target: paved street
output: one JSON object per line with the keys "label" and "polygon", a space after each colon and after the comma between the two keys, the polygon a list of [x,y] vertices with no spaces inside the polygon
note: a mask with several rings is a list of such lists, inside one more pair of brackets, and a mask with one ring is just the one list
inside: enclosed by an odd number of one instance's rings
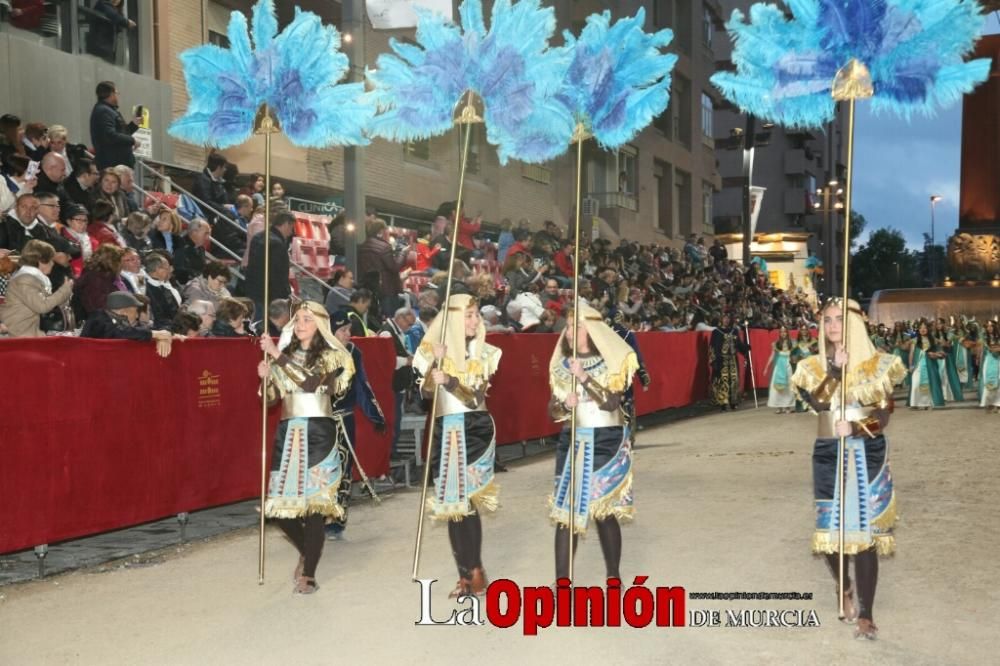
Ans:
{"label": "paved street", "polygon": [[[0,589],[0,664],[259,664],[282,661],[312,665],[360,659],[420,664],[505,663],[797,663],[978,664],[992,661],[1000,644],[995,628],[1000,606],[994,584],[1000,539],[991,524],[1000,419],[966,407],[932,412],[898,411],[889,427],[891,457],[902,519],[897,532],[898,555],[883,562],[874,616],[882,631],[878,643],[854,642],[850,628],[837,622],[833,581],[822,562],[809,556],[812,513],[810,463],[814,419],[806,415],[777,416],[765,408],[700,417],[642,431],[636,456],[636,523],[624,529],[623,576],[649,575],[649,585],[682,585],[690,592],[738,591],[813,592],[813,601],[687,601],[687,609],[812,609],[822,622],[819,628],[648,628],[542,629],[537,637],[522,636],[520,627],[414,627],[419,613],[419,588],[409,580],[417,496],[398,492],[379,507],[366,504],[355,508],[345,542],[328,542],[317,576],[322,589],[312,597],[292,596],[290,576],[296,560],[291,546],[273,529],[268,536],[268,574],[264,587],[256,585],[256,533],[251,528],[165,554],[145,567],[92,569]],[[545,515],[553,465],[551,456],[535,456],[500,474],[502,510],[485,522],[484,564],[492,578],[511,578],[526,586],[552,583],[551,529]],[[433,589],[434,615],[444,617],[456,606],[445,598],[456,577],[443,528],[427,528],[421,576],[442,579]],[[604,569],[595,532],[579,544],[577,583],[599,584]]]}

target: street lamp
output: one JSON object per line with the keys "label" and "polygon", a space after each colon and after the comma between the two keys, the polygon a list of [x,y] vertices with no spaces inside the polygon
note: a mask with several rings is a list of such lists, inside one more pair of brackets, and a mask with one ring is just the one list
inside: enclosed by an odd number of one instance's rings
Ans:
{"label": "street lamp", "polygon": [[821,259],[824,265],[824,285],[826,293],[831,294],[835,293],[836,263],[837,214],[842,212],[844,207],[843,196],[844,191],[838,180],[831,178],[825,186],[816,189],[816,195],[820,198],[813,202],[814,212],[823,214],[821,239],[829,239],[829,243],[821,240]]}
{"label": "street lamp", "polygon": [[929,255],[929,267],[931,275],[931,286],[936,286],[936,265],[937,263],[936,252],[934,248],[935,242],[935,207],[936,203],[942,200],[942,196],[938,195],[930,195],[931,222],[931,229]]}

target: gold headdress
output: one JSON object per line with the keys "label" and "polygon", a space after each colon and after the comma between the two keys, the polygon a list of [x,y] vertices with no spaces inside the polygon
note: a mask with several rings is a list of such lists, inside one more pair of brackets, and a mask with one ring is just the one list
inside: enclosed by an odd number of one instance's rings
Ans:
{"label": "gold headdress", "polygon": [[480,320],[474,339],[467,341],[465,335],[465,314],[468,309],[477,307],[477,301],[469,294],[456,294],[451,296],[446,307],[439,312],[428,328],[414,357],[413,367],[426,377],[434,365],[433,345],[440,340],[442,327],[447,323],[445,344],[446,350],[441,369],[447,374],[456,377],[466,386],[478,386],[483,379],[488,379],[496,371],[499,358],[497,353],[483,354],[488,346],[485,341],[486,333],[485,324]]}
{"label": "gold headdress", "polygon": [[[606,324],[598,311],[581,300],[580,304],[579,323],[587,332],[589,339],[600,355],[607,367],[607,376],[602,383],[606,389],[616,393],[626,390],[631,384],[634,375],[638,369],[637,356],[631,347],[610,327]],[[570,391],[571,378],[564,362],[565,356],[562,345],[563,339],[561,335],[550,361],[550,384],[554,396],[560,400],[565,400]],[[573,318],[570,312],[566,322],[572,322]]]}
{"label": "gold headdress", "polygon": [[313,315],[317,324],[317,331],[334,353],[325,355],[325,364],[324,371],[329,372],[340,367],[345,368],[337,380],[338,392],[345,391],[349,386],[354,374],[353,358],[350,353],[331,331],[329,314],[323,305],[313,301],[304,301],[293,307],[291,311],[291,318],[281,331],[277,348],[283,352],[291,343],[294,337],[295,315],[300,309],[306,309]]}

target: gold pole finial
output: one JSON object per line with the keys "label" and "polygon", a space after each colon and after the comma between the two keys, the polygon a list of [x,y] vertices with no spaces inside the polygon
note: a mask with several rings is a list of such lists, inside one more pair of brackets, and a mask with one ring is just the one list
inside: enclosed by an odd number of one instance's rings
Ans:
{"label": "gold pole finial", "polygon": [[454,120],[454,125],[465,125],[480,124],[484,122],[483,116],[485,112],[485,104],[481,97],[472,90],[467,90],[461,97],[455,109]]}
{"label": "gold pole finial", "polygon": [[870,98],[874,95],[874,88],[870,71],[865,64],[856,59],[852,58],[849,62],[839,69],[835,76],[831,92],[833,99],[837,101],[843,101]]}

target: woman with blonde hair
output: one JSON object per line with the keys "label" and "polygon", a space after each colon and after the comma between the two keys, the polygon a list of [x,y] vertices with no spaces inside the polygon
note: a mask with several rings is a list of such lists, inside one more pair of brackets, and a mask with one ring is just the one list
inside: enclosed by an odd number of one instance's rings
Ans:
{"label": "woman with blonde hair", "polygon": [[54,265],[55,251],[54,247],[48,243],[40,240],[32,239],[27,242],[21,252],[19,261],[20,267],[12,276],[8,283],[5,303],[0,306],[0,319],[7,328],[11,337],[44,337],[40,325],[41,316],[68,302],[73,295],[73,281],[68,279],[53,293],[49,276]]}
{"label": "woman with blonde hair", "polygon": [[157,214],[153,222],[154,229],[149,232],[149,236],[153,249],[163,251],[172,256],[176,250],[180,248],[182,238],[181,234],[183,227],[182,218],[177,212],[168,208],[163,208]]}
{"label": "woman with blonde hair", "polygon": [[[413,366],[422,376],[420,384],[423,397],[430,398],[439,390],[433,421],[434,432],[439,434],[437,441],[431,443],[430,463],[435,478],[433,495],[427,502],[432,519],[447,521],[450,543],[459,573],[459,580],[450,597],[485,593],[488,582],[481,558],[482,537],[481,512],[497,510],[498,489],[494,480],[495,449],[496,443],[494,422],[486,407],[485,396],[501,357],[501,350],[485,342],[486,331],[476,301],[467,294],[451,295],[446,307],[433,320],[413,359]],[[442,327],[446,327],[446,343],[440,345]]]}
{"label": "woman with blonde hair", "polygon": [[[838,597],[843,595],[844,622],[857,622],[855,638],[875,640],[878,630],[872,618],[878,574],[878,556],[895,552],[893,529],[897,516],[895,496],[888,461],[888,445],[884,430],[888,423],[894,386],[903,380],[907,372],[898,356],[877,351],[867,334],[863,315],[856,301],[848,300],[848,319],[844,321],[842,299],[836,298],[827,302],[821,310],[819,353],[798,362],[792,383],[819,418],[812,460],[816,519],[812,543],[813,553],[824,554],[835,580],[839,581],[839,508],[843,503],[844,559],[844,590],[837,589]],[[841,384],[846,381],[847,408],[841,421]],[[856,579],[852,582],[846,570],[848,556],[854,557]],[[842,483],[837,469],[847,472]],[[840,437],[844,439],[844,451],[840,450]]]}
{"label": "woman with blonde hair", "polygon": [[[631,444],[622,408],[622,399],[639,367],[637,357],[630,345],[605,323],[600,313],[581,301],[578,319],[570,312],[567,316],[567,325],[557,344],[550,361],[549,378],[552,394],[549,408],[553,420],[564,424],[556,449],[555,486],[550,517],[555,524],[555,567],[557,579],[568,578],[570,525],[575,546],[578,535],[586,532],[591,517],[595,520],[608,578],[619,578],[622,547],[620,520],[631,520],[633,513]],[[570,420],[574,407],[576,412],[575,470],[572,489],[570,485],[569,450],[571,435]],[[569,499],[571,491],[575,499],[572,519],[569,508]],[[574,334],[576,338],[577,359],[572,358]]]}

